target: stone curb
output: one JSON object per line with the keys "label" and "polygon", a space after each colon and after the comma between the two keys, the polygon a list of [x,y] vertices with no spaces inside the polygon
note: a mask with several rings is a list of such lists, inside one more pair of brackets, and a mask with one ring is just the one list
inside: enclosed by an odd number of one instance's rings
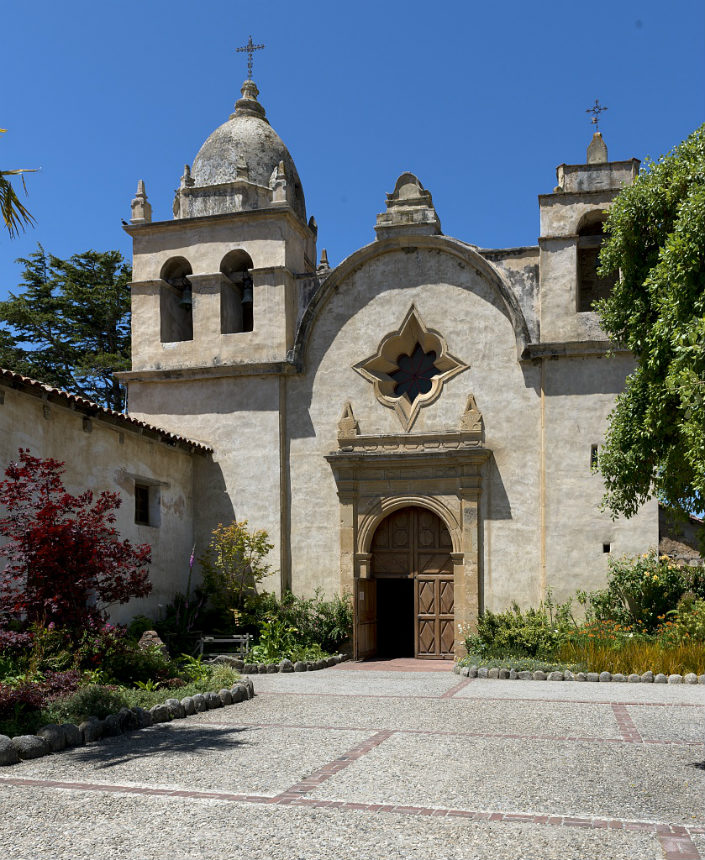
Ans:
{"label": "stone curb", "polygon": [[205,710],[225,707],[254,697],[254,686],[251,679],[245,678],[233,684],[232,688],[199,694],[181,699],[171,698],[146,710],[140,707],[129,709],[123,706],[117,714],[111,714],[102,720],[96,717],[90,717],[78,726],[68,723],[60,725],[51,724],[41,727],[35,735],[22,735],[11,738],[0,734],[0,766],[16,764],[22,760],[37,758],[69,748],[82,745],[176,719],[181,719]]}
{"label": "stone curb", "polygon": [[263,663],[246,663],[242,659],[227,655],[217,655],[211,662],[229,665],[238,672],[245,675],[268,674],[314,671],[331,667],[350,659],[348,655],[338,654],[327,658],[315,661],[298,661],[294,663],[286,658],[278,663],[267,664]]}
{"label": "stone curb", "polygon": [[518,671],[509,667],[493,668],[475,665],[463,667],[455,665],[453,670],[455,674],[471,678],[522,680],[596,682],[686,684],[692,685],[697,684],[705,685],[705,674],[697,675],[690,673],[683,676],[676,674],[667,675],[648,671],[642,674],[631,674],[627,676],[619,673],[602,672],[574,673],[569,670],[545,672],[540,670],[532,671],[528,670]]}

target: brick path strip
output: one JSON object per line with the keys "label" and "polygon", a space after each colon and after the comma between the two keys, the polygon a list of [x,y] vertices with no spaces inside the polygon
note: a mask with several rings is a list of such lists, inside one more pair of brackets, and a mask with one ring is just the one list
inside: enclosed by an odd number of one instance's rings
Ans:
{"label": "brick path strip", "polygon": [[[507,823],[518,823],[556,827],[642,832],[654,834],[660,839],[666,860],[702,860],[690,834],[705,834],[705,826],[690,827],[653,821],[524,813],[506,811],[472,810],[388,804],[337,801],[306,797],[306,791],[291,793],[300,786],[309,791],[321,783],[311,781],[313,775],[276,796],[269,796],[209,791],[175,790],[144,786],[117,785],[23,778],[0,777],[0,784],[22,787],[50,788],[90,792],[103,792],[249,803],[301,806],[325,809],[355,810],[375,814],[385,812],[397,814]],[[382,742],[385,733],[381,732],[365,742],[370,749]],[[344,755],[330,764],[340,763],[338,770],[353,762]],[[365,754],[361,744],[357,749],[360,757]],[[331,771],[325,778],[338,771]]]}
{"label": "brick path strip", "polygon": [[276,797],[277,802],[285,803],[297,799],[313,790],[319,785],[365,755],[392,735],[394,731],[380,731],[337,758],[315,771],[303,780],[292,786]]}
{"label": "brick path strip", "polygon": [[620,703],[613,703],[612,708],[614,715],[621,732],[624,741],[638,743],[644,742],[625,705]]}
{"label": "brick path strip", "polygon": [[[257,696],[295,696],[325,698],[356,698],[409,699],[409,694],[343,693],[335,693],[316,691],[265,690],[257,690]],[[519,702],[576,705],[613,705],[615,700],[594,700],[552,699],[548,698],[511,696],[503,697],[487,697],[483,696],[480,701],[485,702],[498,702],[502,703]],[[659,702],[637,701],[626,701],[618,703],[624,706],[652,707],[659,708],[668,707],[704,709],[705,705],[691,702]],[[429,699],[438,700],[447,697],[445,693],[440,695],[413,694],[413,699]],[[473,683],[473,679],[465,679],[469,683]],[[464,697],[461,701],[469,701]]]}
{"label": "brick path strip", "polygon": [[[703,742],[654,739],[643,739],[635,728],[636,735],[627,735],[620,725],[620,737],[574,736],[542,735],[528,735],[515,733],[470,732],[464,731],[425,729],[395,729],[385,730],[392,734],[431,735],[443,736],[494,739],[582,742],[618,744],[625,743],[637,743],[649,745],[690,746],[701,747]],[[361,732],[370,730],[369,726],[302,724],[275,722],[268,723],[246,722],[238,722],[237,726],[260,729],[269,729],[273,728],[307,730],[354,731]],[[225,726],[232,728],[234,724],[226,720],[213,720],[206,721],[189,721],[189,725],[202,727]]]}

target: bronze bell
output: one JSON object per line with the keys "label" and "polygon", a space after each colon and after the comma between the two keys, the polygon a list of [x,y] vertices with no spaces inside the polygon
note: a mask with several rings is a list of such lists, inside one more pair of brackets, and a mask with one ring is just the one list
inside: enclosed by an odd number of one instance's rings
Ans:
{"label": "bronze bell", "polygon": [[187,282],[182,291],[181,297],[179,301],[179,306],[185,310],[190,311],[192,310],[193,303],[192,296],[192,290],[190,284]]}
{"label": "bronze bell", "polygon": [[248,272],[243,273],[242,286],[242,304],[253,304],[253,284],[252,279]]}

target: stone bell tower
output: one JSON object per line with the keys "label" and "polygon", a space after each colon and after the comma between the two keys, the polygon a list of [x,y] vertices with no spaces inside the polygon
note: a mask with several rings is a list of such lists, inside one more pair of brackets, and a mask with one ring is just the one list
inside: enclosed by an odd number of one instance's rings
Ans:
{"label": "stone bell tower", "polygon": [[[213,456],[198,459],[193,463],[194,525],[192,540],[201,551],[208,544],[213,527],[242,518],[267,531],[275,546],[271,566],[281,572],[281,587],[285,587],[288,567],[286,509],[282,501],[287,492],[286,461],[287,378],[296,370],[288,354],[293,349],[298,310],[316,278],[316,227],[314,219],[307,220],[304,192],[292,156],[267,119],[256,85],[250,75],[243,85],[232,115],[206,139],[190,165],[185,166],[173,203],[173,219],[154,221],[142,180],[133,201],[131,223],[124,228],[133,239],[132,322],[132,370],[119,375],[128,387],[128,407],[131,415],[210,446]],[[271,580],[264,587],[277,588]]]}
{"label": "stone bell tower", "polygon": [[609,294],[613,283],[597,276],[598,254],[604,238],[602,226],[611,203],[623,187],[632,183],[638,174],[640,162],[636,159],[609,162],[607,148],[600,132],[596,130],[588,147],[584,164],[561,164],[556,168],[557,184],[552,193],[539,195],[541,234],[539,241],[540,255],[540,323],[541,341],[554,343],[577,342],[604,342],[608,339],[600,327],[598,317],[593,308],[593,303]]}
{"label": "stone bell tower", "polygon": [[129,384],[149,373],[152,378],[175,373],[219,373],[223,367],[282,362],[293,343],[297,306],[297,277],[315,270],[316,221],[307,222],[303,189],[295,165],[284,143],[270,125],[253,79],[245,80],[233,114],[206,139],[190,167],[186,165],[174,198],[172,220],[154,221],[142,180],[132,204],[131,224],[124,229],[133,237],[132,324],[132,372],[122,375]]}

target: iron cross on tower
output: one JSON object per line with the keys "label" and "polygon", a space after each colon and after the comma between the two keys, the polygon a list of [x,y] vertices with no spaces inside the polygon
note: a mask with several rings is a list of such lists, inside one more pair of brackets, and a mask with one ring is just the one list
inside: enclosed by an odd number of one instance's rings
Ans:
{"label": "iron cross on tower", "polygon": [[609,108],[601,106],[597,98],[594,105],[585,112],[593,114],[591,121],[595,127],[595,131],[599,133],[599,114]]}
{"label": "iron cross on tower", "polygon": [[248,52],[248,79],[252,81],[253,57],[253,52],[256,50],[262,49],[266,46],[263,44],[257,45],[253,44],[252,37],[250,34],[247,45],[237,48],[236,52]]}

